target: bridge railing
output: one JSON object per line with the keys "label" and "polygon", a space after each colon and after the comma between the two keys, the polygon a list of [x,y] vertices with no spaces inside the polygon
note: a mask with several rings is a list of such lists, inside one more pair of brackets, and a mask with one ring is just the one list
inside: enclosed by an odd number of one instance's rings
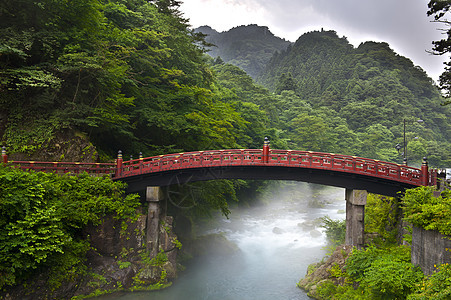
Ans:
{"label": "bridge railing", "polygon": [[326,169],[351,173],[362,174],[391,179],[398,181],[402,181],[419,185],[422,181],[422,174],[420,169],[397,164],[393,163],[359,157],[318,152],[287,150],[271,150],[269,156],[269,160],[268,164],[273,165],[284,165],[296,167],[306,167],[318,169]]}
{"label": "bridge railing", "polygon": [[258,149],[230,149],[228,150],[213,150],[193,152],[178,153],[151,157],[126,161],[122,162],[122,168],[115,177],[125,177],[142,174],[172,170],[193,168],[221,166],[244,165],[250,165],[261,164],[262,151]]}
{"label": "bridge railing", "polygon": [[[270,149],[268,162],[262,162],[263,153],[262,149],[227,149],[225,150],[214,150],[178,153],[151,157],[126,161],[122,163],[122,167],[114,177],[119,178],[148,173],[158,172],[181,169],[221,166],[231,166],[262,165],[295,167],[319,169],[359,174],[394,180],[395,181],[408,183],[414,185],[421,185],[424,181],[422,170],[417,168],[372,159],[362,158],[354,156],[308,151]],[[429,177],[427,182],[431,182]],[[426,175],[430,177],[433,175]]]}
{"label": "bridge railing", "polygon": [[170,154],[136,159],[123,162],[121,154],[116,163],[94,163],[60,162],[9,161],[3,149],[1,162],[10,164],[23,169],[32,169],[38,171],[61,173],[76,173],[87,172],[91,174],[108,174],[114,178],[119,179],[131,176],[157,172],[194,168],[226,166],[279,166],[322,169],[340,172],[352,173],[382,178],[414,185],[436,185],[436,175],[433,169],[429,171],[426,165],[420,169],[398,164],[353,156],[309,151],[271,149],[267,153],[267,161],[264,161],[264,154],[262,149],[233,149],[200,151]]}

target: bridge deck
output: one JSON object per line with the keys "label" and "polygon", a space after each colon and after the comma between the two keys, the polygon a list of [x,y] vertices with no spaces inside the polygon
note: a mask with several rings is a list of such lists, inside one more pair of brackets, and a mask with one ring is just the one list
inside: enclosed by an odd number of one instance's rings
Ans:
{"label": "bridge deck", "polygon": [[[95,174],[110,174],[114,180],[123,180],[137,187],[143,184],[167,185],[173,183],[173,177],[178,176],[177,181],[193,181],[226,178],[261,179],[274,179],[297,180],[343,186],[348,186],[352,180],[359,180],[369,185],[373,182],[379,182],[376,186],[385,185],[396,186],[399,191],[407,187],[434,184],[434,173],[428,171],[427,166],[421,169],[398,164],[353,156],[307,151],[270,149],[265,153],[265,149],[227,149],[177,153],[124,161],[119,156],[115,164],[91,163],[41,162],[13,161],[9,163],[24,169],[32,169],[40,171],[64,173],[68,172],[77,173],[84,171]],[[333,177],[342,178],[342,180],[333,179]],[[321,177],[329,177],[323,181]],[[145,182],[138,184],[139,180]]]}

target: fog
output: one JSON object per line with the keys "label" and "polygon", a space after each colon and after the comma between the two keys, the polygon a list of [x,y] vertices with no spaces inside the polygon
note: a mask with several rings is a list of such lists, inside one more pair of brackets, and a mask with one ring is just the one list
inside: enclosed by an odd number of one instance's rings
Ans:
{"label": "fog", "polygon": [[[196,231],[200,236],[215,236],[221,238],[209,239],[209,248],[202,244],[203,256],[185,263],[186,269],[179,273],[179,277],[169,289],[155,292],[117,294],[100,299],[182,299],[186,300],[211,299],[257,299],[261,300],[286,299],[311,299],[295,285],[305,275],[309,264],[320,261],[326,254],[326,239],[323,228],[319,227],[320,223],[319,219],[326,215],[333,219],[345,219],[344,189],[301,183],[288,182],[284,183],[271,185],[263,195],[259,204],[249,208],[233,207],[229,218],[219,215],[197,226]],[[236,251],[230,251],[235,247]]]}

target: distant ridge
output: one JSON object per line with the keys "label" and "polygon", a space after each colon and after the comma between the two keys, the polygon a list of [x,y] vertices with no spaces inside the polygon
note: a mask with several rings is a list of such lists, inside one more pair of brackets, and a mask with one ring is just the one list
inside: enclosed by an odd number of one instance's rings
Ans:
{"label": "distant ridge", "polygon": [[260,26],[252,24],[235,27],[225,32],[219,32],[208,26],[202,26],[195,29],[196,32],[200,32],[207,35],[206,41],[215,45],[217,47],[211,47],[208,53],[215,58],[220,56],[224,62],[230,63],[239,67],[246,71],[252,78],[256,78],[265,67],[275,52],[284,50],[292,43],[276,36],[265,26]]}

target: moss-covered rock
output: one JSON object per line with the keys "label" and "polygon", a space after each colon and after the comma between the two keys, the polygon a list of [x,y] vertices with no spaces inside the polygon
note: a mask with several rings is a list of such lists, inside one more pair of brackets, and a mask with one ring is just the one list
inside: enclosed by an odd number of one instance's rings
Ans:
{"label": "moss-covered rock", "polygon": [[298,287],[306,291],[310,297],[317,299],[321,299],[317,292],[317,288],[326,282],[331,282],[337,285],[344,283],[345,279],[342,270],[346,264],[346,260],[354,247],[347,245],[342,245],[337,247],[330,257],[326,260],[319,263],[311,264],[308,268],[306,276],[298,282]]}

